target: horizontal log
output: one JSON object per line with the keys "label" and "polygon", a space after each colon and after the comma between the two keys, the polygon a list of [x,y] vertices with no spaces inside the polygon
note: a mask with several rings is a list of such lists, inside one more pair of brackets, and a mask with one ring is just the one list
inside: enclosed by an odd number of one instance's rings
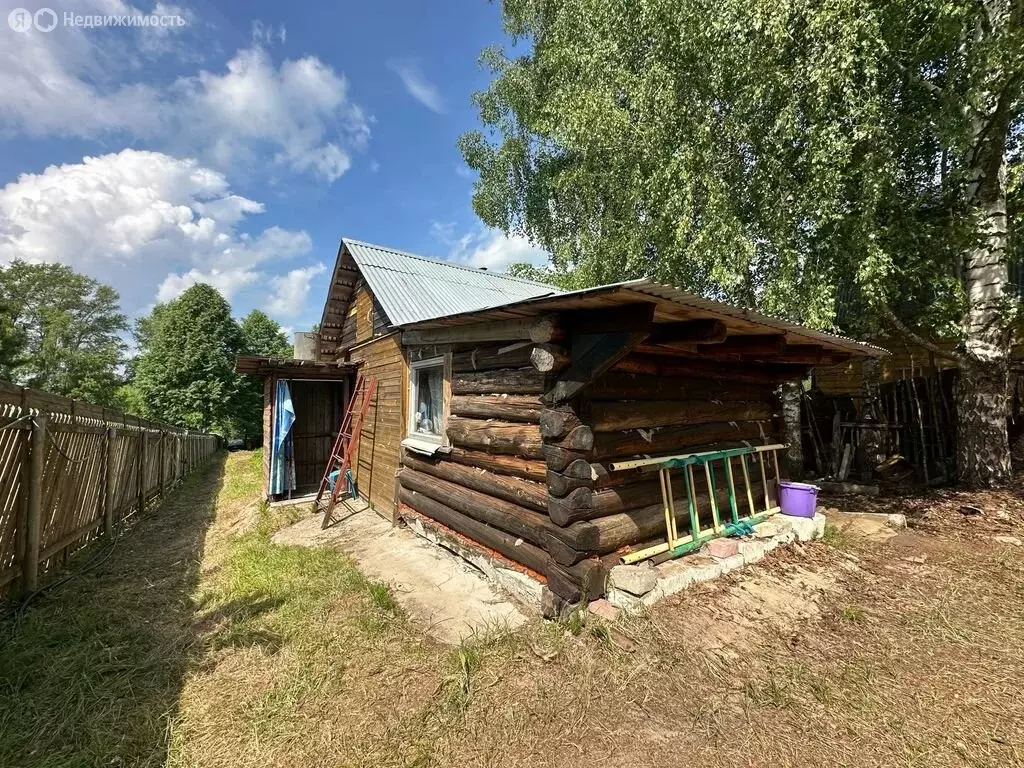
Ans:
{"label": "horizontal log", "polygon": [[762,402],[717,402],[705,400],[684,400],[680,401],[611,402],[598,402],[591,404],[588,421],[595,432],[610,432],[641,428],[645,429],[676,425],[709,423],[713,422],[765,420],[772,417],[773,409],[770,404]]}
{"label": "horizontal log", "polygon": [[572,430],[581,425],[581,421],[572,408],[568,406],[562,406],[557,408],[547,408],[542,410],[539,421],[542,437],[548,439],[559,439],[565,437]]}
{"label": "horizontal log", "polygon": [[407,466],[399,472],[398,479],[402,487],[422,493],[462,513],[496,528],[523,538],[540,546],[544,545],[543,533],[546,529],[554,533],[552,522],[543,514],[527,509],[521,505],[504,500],[465,486]]}
{"label": "horizontal log", "polygon": [[540,547],[531,543],[523,537],[500,530],[463,513],[429,495],[413,489],[403,483],[400,492],[400,501],[420,513],[437,521],[476,542],[496,551],[513,561],[519,563],[536,572],[542,574],[546,571],[551,560],[550,556]]}
{"label": "horizontal log", "polygon": [[530,353],[529,360],[535,369],[544,373],[550,373],[562,370],[570,365],[571,359],[569,352],[562,347],[550,344],[540,344],[533,347]]}
{"label": "horizontal log", "polygon": [[405,330],[402,335],[402,345],[415,345],[499,341],[529,340],[538,343],[545,343],[557,340],[560,336],[560,331],[553,316],[539,316],[517,320],[505,320],[468,324],[450,325],[432,328]]}
{"label": "horizontal log", "polygon": [[[688,448],[725,442],[756,440],[773,432],[770,422],[754,421],[740,422],[718,422],[688,426],[655,428],[651,430],[633,430],[624,432],[602,433],[595,435],[595,443],[591,458],[597,460],[638,455],[654,455],[680,452]],[[548,461],[548,469],[555,469]]]}
{"label": "horizontal log", "polygon": [[585,390],[584,395],[588,401],[619,400],[641,400],[646,401],[681,400],[755,401],[774,402],[774,386],[769,384],[750,384],[712,381],[707,379],[649,375],[611,371],[600,377]]}
{"label": "horizontal log", "polygon": [[495,473],[484,469],[471,467],[445,460],[430,461],[406,452],[403,461],[404,466],[415,471],[431,475],[452,483],[472,489],[543,513],[547,508],[548,491],[546,485],[515,477]]}
{"label": "horizontal log", "polygon": [[539,423],[543,408],[539,397],[527,395],[453,395],[451,399],[450,410],[453,415],[482,419],[498,419],[509,421],[532,423]]}
{"label": "horizontal log", "polygon": [[[413,490],[473,519],[542,547],[555,559],[563,564],[575,562],[589,554],[605,554],[625,545],[649,538],[664,530],[664,520],[660,497],[649,506],[572,523],[563,528],[546,516],[520,506],[406,467],[399,474],[399,483],[404,490]],[[709,513],[710,509],[703,478],[697,477],[696,488],[701,515]],[[676,492],[677,512],[684,528],[686,511],[685,492]],[[736,483],[741,514],[746,514],[746,499],[741,477],[737,471]],[[724,488],[724,478],[720,478],[720,509],[728,510],[728,496]],[[754,483],[752,489],[757,505],[763,497],[759,483]],[[415,509],[433,517],[428,510],[411,503]]]}
{"label": "horizontal log", "polygon": [[545,392],[545,375],[532,367],[517,368],[470,372],[452,373],[452,395],[477,394],[541,394]]}
{"label": "horizontal log", "polygon": [[807,367],[798,365],[788,366],[780,364],[760,364],[755,366],[741,363],[732,364],[688,359],[672,359],[640,354],[632,354],[617,362],[613,367],[613,371],[660,376],[678,376],[710,379],[728,382],[767,384],[773,385],[789,380],[806,377]]}
{"label": "horizontal log", "polygon": [[522,506],[471,488],[407,467],[399,473],[399,484],[404,488],[417,491],[466,515],[541,546],[558,562],[565,565],[570,565],[586,557],[585,547],[580,537],[588,534],[585,530],[568,527],[564,528],[553,523],[548,516]]}
{"label": "horizontal log", "polygon": [[588,454],[580,451],[574,451],[551,444],[544,444],[542,448],[542,457],[545,461],[547,469],[557,471],[565,471],[568,466],[574,462],[580,460],[587,464],[589,458]]}
{"label": "horizontal log", "polygon": [[[649,506],[590,520],[574,523],[565,530],[574,530],[574,536],[580,547],[594,554],[602,555],[658,537],[664,540],[666,534],[663,503],[659,502]],[[704,486],[702,493],[698,490],[696,504],[702,530],[708,530],[712,524],[710,499]],[[677,530],[680,536],[690,533],[687,502],[684,497],[675,499]],[[725,522],[731,519],[728,492],[722,488],[715,494],[721,520]],[[742,478],[736,478],[738,510],[740,516],[748,516],[749,510]],[[762,483],[751,482],[751,493],[755,501],[755,514],[760,512],[759,499],[763,501]]]}
{"label": "horizontal log", "polygon": [[726,326],[721,320],[713,319],[700,319],[671,323],[659,323],[654,325],[653,330],[649,337],[650,343],[675,343],[679,342],[699,344],[713,344],[725,341],[728,332]]}
{"label": "horizontal log", "polygon": [[[597,561],[585,561],[569,566],[558,563],[544,549],[517,536],[495,528],[460,512],[447,505],[425,494],[402,486],[399,497],[401,503],[477,543],[497,552],[512,561],[518,563],[548,579],[550,588],[566,600],[576,602],[580,600],[585,590],[601,587],[602,591],[589,597],[600,597],[603,593],[604,565]],[[556,579],[551,583],[552,574]]]}
{"label": "horizontal log", "polygon": [[470,419],[451,415],[448,420],[447,435],[452,444],[467,449],[484,451],[488,453],[514,455],[526,458],[543,458],[543,445],[538,425],[488,420]]}
{"label": "horizontal log", "polygon": [[546,482],[546,468],[543,461],[526,459],[521,457],[492,454],[480,451],[468,450],[453,446],[446,455],[447,459],[464,465],[486,469],[490,471],[527,479],[537,482]]}
{"label": "horizontal log", "polygon": [[518,368],[531,365],[531,353],[534,348],[532,342],[522,341],[518,343],[475,347],[471,349],[456,351],[452,356],[452,371],[458,373],[507,368]]}
{"label": "horizontal log", "polygon": [[583,477],[547,470],[547,485],[550,495],[559,498],[565,497],[573,490],[579,488],[599,489],[623,486],[643,480],[645,476],[638,470],[609,472],[603,464],[587,462],[581,460],[578,474]]}
{"label": "horizontal log", "polygon": [[[577,521],[587,520],[641,508],[660,503],[662,499],[660,478],[655,474],[639,475],[633,474],[634,482],[610,488],[601,489],[579,488],[560,498],[548,497],[547,512],[552,521],[560,526],[567,526]],[[674,498],[686,500],[686,486],[685,475],[681,472],[671,472]]]}

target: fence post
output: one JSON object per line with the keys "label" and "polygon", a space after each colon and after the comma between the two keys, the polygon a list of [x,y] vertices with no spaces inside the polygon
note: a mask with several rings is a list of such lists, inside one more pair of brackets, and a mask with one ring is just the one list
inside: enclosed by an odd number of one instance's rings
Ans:
{"label": "fence post", "polygon": [[139,433],[138,466],[137,478],[138,504],[138,512],[141,513],[144,509],[145,503],[145,472],[146,450],[147,433],[144,429],[140,429]]}
{"label": "fence post", "polygon": [[42,530],[42,511],[43,481],[45,458],[47,415],[40,414],[33,419],[32,424],[30,464],[28,488],[28,505],[26,525],[26,544],[22,568],[23,585],[26,594],[31,594],[37,589],[38,581],[39,556]]}
{"label": "fence post", "polygon": [[113,535],[114,499],[114,443],[116,432],[114,428],[108,426],[106,430],[105,473],[105,479],[103,503],[104,522],[103,526],[104,534],[109,537]]}
{"label": "fence post", "polygon": [[159,434],[159,449],[158,453],[159,469],[158,473],[159,493],[161,501],[165,495],[165,464],[166,454],[165,443],[166,434],[162,429]]}

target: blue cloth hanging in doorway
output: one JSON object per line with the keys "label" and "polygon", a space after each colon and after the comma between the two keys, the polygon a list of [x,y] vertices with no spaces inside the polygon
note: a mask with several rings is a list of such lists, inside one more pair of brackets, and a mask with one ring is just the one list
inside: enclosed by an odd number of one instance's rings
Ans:
{"label": "blue cloth hanging in doorway", "polygon": [[275,495],[287,493],[295,489],[295,473],[291,430],[295,419],[295,413],[290,393],[290,389],[286,381],[278,380],[275,394],[270,469],[270,492]]}

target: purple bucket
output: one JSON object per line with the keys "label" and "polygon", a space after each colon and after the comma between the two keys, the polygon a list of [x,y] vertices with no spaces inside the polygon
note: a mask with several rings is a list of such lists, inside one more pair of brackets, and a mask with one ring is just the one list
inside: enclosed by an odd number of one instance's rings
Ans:
{"label": "purple bucket", "polygon": [[782,513],[788,515],[809,518],[813,518],[815,514],[818,487],[814,485],[788,481],[781,481],[779,485],[779,503]]}

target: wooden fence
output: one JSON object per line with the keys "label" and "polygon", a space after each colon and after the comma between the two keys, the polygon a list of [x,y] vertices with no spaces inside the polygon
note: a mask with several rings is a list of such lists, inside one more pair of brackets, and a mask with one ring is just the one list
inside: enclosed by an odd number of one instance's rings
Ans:
{"label": "wooden fence", "polygon": [[170,488],[217,453],[220,438],[137,417],[0,381],[0,595],[16,586],[26,595],[38,587],[39,575],[63,563],[75,550],[101,535],[111,536],[121,521],[163,498]]}

